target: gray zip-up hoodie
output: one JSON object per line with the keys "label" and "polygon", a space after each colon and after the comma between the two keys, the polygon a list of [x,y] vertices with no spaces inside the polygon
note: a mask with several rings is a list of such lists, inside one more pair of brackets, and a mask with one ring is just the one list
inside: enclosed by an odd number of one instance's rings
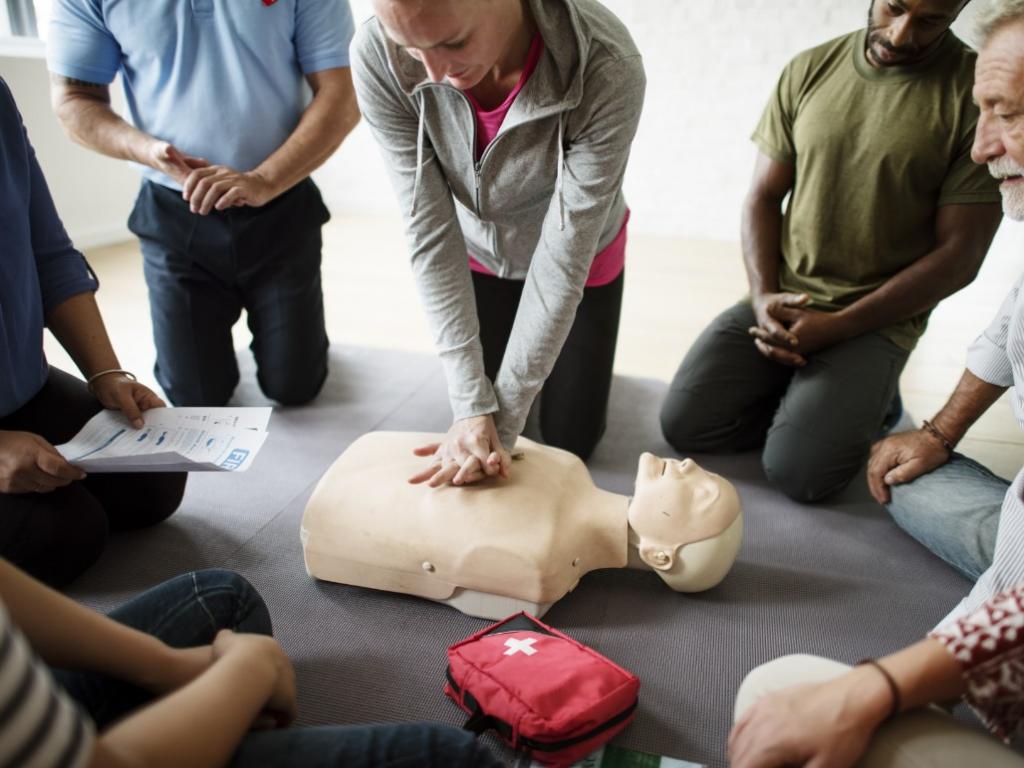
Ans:
{"label": "gray zip-up hoodie", "polygon": [[[529,408],[553,367],[571,327],[593,257],[617,236],[626,210],[621,184],[644,98],[645,78],[640,54],[622,23],[596,0],[528,0],[545,47],[536,68],[513,103],[498,134],[476,162],[476,118],[467,96],[449,84],[430,82],[423,65],[388,38],[375,18],[363,25],[352,44],[352,69],[360,108],[381,149],[404,214],[414,273],[446,374],[452,411],[456,419],[492,413],[504,447],[511,449],[523,427]],[[526,281],[504,359],[493,386],[486,378],[467,253],[501,277]]]}

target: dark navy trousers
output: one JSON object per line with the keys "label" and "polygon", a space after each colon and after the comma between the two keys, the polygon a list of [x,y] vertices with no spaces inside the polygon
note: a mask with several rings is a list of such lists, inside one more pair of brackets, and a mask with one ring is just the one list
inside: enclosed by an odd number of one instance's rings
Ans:
{"label": "dark navy trousers", "polygon": [[314,399],[327,377],[327,343],[321,279],[321,228],[330,216],[314,183],[307,179],[264,206],[235,208],[203,216],[192,213],[179,191],[145,180],[128,223],[141,242],[157,355],[155,376],[171,403],[178,406],[220,406],[227,403],[240,379],[231,330],[246,309],[259,385],[266,396],[284,405],[299,405]]}

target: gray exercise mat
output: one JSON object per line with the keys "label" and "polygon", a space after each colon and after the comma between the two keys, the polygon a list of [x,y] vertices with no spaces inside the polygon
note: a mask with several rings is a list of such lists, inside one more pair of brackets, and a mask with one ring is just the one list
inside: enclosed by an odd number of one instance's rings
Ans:
{"label": "gray exercise mat", "polygon": [[[700,463],[735,482],[745,507],[745,540],[735,568],[718,588],[696,596],[675,595],[654,574],[622,570],[593,573],[545,616],[547,622],[597,649],[639,676],[642,684],[637,719],[616,741],[630,748],[723,766],[735,690],[748,669],[780,655],[805,651],[849,662],[883,654],[920,639],[966,592],[970,584],[898,529],[858,484],[836,500],[813,506],[795,504],[768,486],[755,453],[736,456],[694,456]],[[76,583],[72,594],[92,606],[107,610],[130,595],[188,569],[230,567],[247,576],[267,599],[279,638],[295,662],[299,678],[301,724],[360,723],[424,719],[461,724],[461,713],[441,694],[446,646],[488,624],[440,605],[410,597],[311,581],[303,568],[298,531],[304,505],[321,473],[351,441],[369,429],[444,431],[450,418],[440,366],[432,356],[344,347],[332,349],[331,379],[314,406],[275,411],[266,445],[248,474],[192,476],[182,509],[158,528],[116,536],[100,562]],[[672,454],[658,430],[657,415],[666,387],[657,381],[615,378],[607,434],[589,465],[598,486],[630,494],[640,452]],[[246,354],[236,405],[262,404]]]}

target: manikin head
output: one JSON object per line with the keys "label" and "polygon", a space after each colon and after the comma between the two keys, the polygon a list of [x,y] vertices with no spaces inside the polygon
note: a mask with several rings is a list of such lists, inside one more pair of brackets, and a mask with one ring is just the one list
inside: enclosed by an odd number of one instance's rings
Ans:
{"label": "manikin head", "polygon": [[635,489],[628,511],[629,541],[643,563],[655,570],[667,584],[677,591],[692,592],[711,588],[722,580],[736,559],[742,539],[742,518],[740,501],[734,487],[722,477],[704,470],[691,460],[663,459],[645,452],[640,457]]}
{"label": "manikin head", "polygon": [[978,17],[979,52],[976,67],[973,95],[980,111],[971,158],[977,163],[986,163],[992,176],[1003,180],[1000,186],[1005,214],[1016,221],[1024,220],[1024,0],[1006,0],[989,8]]}
{"label": "manikin head", "polygon": [[903,66],[911,64],[929,51],[944,35],[969,0],[872,0],[868,13],[867,60],[873,67]]}
{"label": "manikin head", "polygon": [[446,80],[459,90],[468,90],[478,85],[485,76],[501,64],[525,24],[523,0],[373,0],[374,11],[387,36],[414,58],[422,62],[430,79],[435,82]]}

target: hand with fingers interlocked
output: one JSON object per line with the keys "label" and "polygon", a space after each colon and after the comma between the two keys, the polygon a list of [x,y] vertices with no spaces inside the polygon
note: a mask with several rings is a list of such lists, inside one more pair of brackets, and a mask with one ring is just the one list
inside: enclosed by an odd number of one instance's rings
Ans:
{"label": "hand with fingers interlocked", "polygon": [[410,478],[409,482],[413,484],[427,482],[430,487],[438,487],[449,483],[457,486],[475,483],[490,477],[507,478],[511,459],[509,452],[502,446],[492,415],[488,414],[457,420],[451,427],[442,442],[422,446],[413,452],[418,456],[431,457],[432,461],[426,469]]}
{"label": "hand with fingers interlocked", "polygon": [[793,367],[804,367],[810,355],[843,339],[842,319],[839,313],[818,311],[805,308],[811,298],[806,294],[782,293],[765,293],[754,296],[751,300],[757,324],[748,329],[758,350],[770,360]]}

